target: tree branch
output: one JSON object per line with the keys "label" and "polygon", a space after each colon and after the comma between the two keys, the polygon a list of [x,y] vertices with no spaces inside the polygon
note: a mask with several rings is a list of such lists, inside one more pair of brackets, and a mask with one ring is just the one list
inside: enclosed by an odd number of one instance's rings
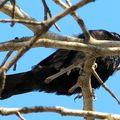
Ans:
{"label": "tree branch", "polygon": [[[71,13],[71,17],[72,15],[74,19],[75,19],[82,30],[85,36],[85,42],[88,42],[91,36],[90,35],[85,25],[83,20],[79,17],[76,11],[72,11]],[[66,1],[66,3],[69,5],[64,4],[61,0],[54,0],[55,3],[59,5],[63,8],[66,9],[72,6],[71,2],[67,0]]]}
{"label": "tree branch", "polygon": [[2,108],[1,106],[0,110],[0,114],[3,115],[9,115],[16,114],[16,112],[20,112],[22,114],[32,113],[36,112],[34,113],[41,112],[55,112],[62,115],[67,116],[76,116],[81,117],[79,116],[83,117],[92,116],[96,118],[102,119],[106,119],[110,118],[116,120],[120,120],[120,115],[116,114],[105,113],[97,112],[90,111],[80,110],[69,109],[62,107],[56,106],[58,107],[45,107],[39,106],[41,107],[36,107],[26,108],[28,107],[22,108]]}
{"label": "tree branch", "polygon": [[[94,38],[94,42],[93,42],[90,44],[86,44],[82,42],[84,40],[82,39],[77,38],[73,37],[65,36],[58,35],[58,36],[55,34],[51,34],[51,36],[50,37],[50,32],[49,34],[45,39],[43,35],[42,38],[38,38],[37,42],[31,47],[47,47],[58,48],[72,50],[81,51],[89,53],[92,53],[92,51],[94,55],[98,55],[96,57],[100,56],[119,55],[120,53],[120,43],[119,41],[115,41],[99,40],[95,40]],[[30,40],[34,38],[34,36],[32,37],[25,37],[12,40],[11,40],[7,42],[0,43],[0,51],[3,51],[18,50],[22,47],[27,45]],[[51,39],[49,39],[47,38],[51,37]]]}

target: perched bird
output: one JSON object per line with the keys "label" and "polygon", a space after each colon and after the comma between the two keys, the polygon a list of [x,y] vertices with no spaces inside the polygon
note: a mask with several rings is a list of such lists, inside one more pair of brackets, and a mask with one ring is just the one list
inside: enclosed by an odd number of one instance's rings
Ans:
{"label": "perched bird", "polygon": [[[46,78],[59,72],[60,70],[69,66],[77,61],[78,61],[83,57],[84,53],[80,51],[66,50],[62,49],[58,49],[58,50],[36,65],[32,70],[25,72],[6,76],[6,80],[5,87],[1,95],[1,97],[0,99],[5,99],[10,97],[14,95],[20,94],[33,91],[44,91],[48,93],[55,93],[58,95],[70,95],[81,92],[81,88],[77,88],[73,93],[69,93],[68,91],[76,82],[80,74],[79,73],[82,68],[73,69],[69,74],[65,73],[62,75],[56,78],[51,82],[48,84],[47,84],[44,82]],[[107,56],[105,57],[100,57],[96,59],[97,66],[96,71],[100,77],[103,81],[104,82],[110,77],[118,66],[120,62],[120,57],[118,56]],[[106,40],[120,40],[120,35],[116,33],[103,30],[91,30],[89,31],[91,35],[91,36],[97,39]],[[95,88],[95,89],[100,87],[100,85],[99,83],[93,75],[91,77],[91,83],[93,88]],[[84,38],[84,36],[85,35],[81,34],[77,37],[82,38]]]}

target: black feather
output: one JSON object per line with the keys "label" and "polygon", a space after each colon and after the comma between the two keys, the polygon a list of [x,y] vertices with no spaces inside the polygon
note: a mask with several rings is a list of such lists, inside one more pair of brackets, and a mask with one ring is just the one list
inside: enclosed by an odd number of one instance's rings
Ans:
{"label": "black feather", "polygon": [[[43,81],[48,77],[58,72],[63,68],[67,67],[72,64],[84,57],[84,54],[85,53],[71,50],[66,50],[60,49],[39,63],[30,71],[12,75],[7,75],[5,87],[4,91],[2,92],[1,99],[4,99],[14,95],[20,94],[36,90],[40,91],[44,91],[50,93],[55,93],[59,95],[72,95],[68,93],[68,91],[76,82],[79,75],[79,69],[73,69],[68,76],[66,73],[57,78],[50,83],[48,84],[47,84]],[[98,74],[104,82],[112,75],[116,67],[118,67],[118,66],[120,62],[120,57],[118,56],[108,56],[106,57],[100,57],[96,59],[97,66],[98,66],[96,70]],[[106,40],[120,40],[120,35],[116,33],[110,32],[103,30],[91,30],[89,31],[91,35],[91,36],[97,39]],[[91,79],[92,79],[91,83],[93,88],[97,88],[101,86],[100,85],[94,76],[92,75]],[[73,94],[80,92],[81,92],[80,88],[79,88],[75,90]],[[77,37],[84,38],[84,36],[85,35],[81,34]]]}

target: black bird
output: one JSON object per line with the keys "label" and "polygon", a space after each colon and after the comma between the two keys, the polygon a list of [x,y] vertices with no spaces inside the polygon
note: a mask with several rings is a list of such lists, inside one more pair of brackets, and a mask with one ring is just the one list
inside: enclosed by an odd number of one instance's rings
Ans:
{"label": "black bird", "polygon": [[[39,63],[31,70],[27,72],[20,73],[11,75],[7,75],[6,79],[5,88],[2,93],[0,99],[5,99],[10,97],[14,95],[20,94],[32,91],[44,91],[48,93],[55,93],[58,95],[70,95],[81,92],[81,90],[80,88],[76,89],[72,94],[68,93],[68,91],[76,82],[79,75],[79,72],[81,68],[72,70],[68,76],[67,73],[66,73],[60,76],[48,84],[47,84],[43,81],[48,77],[58,72],[63,68],[65,68],[74,63],[82,58],[84,53],[82,52],[75,51],[71,50],[67,50],[59,49],[51,55]],[[105,57],[100,57],[96,59],[97,67],[96,71],[103,81],[104,82],[112,75],[114,71],[118,66],[120,62],[120,57],[118,56],[107,56]],[[91,36],[97,39],[112,40],[120,40],[120,35],[116,33],[103,30],[91,30],[89,31],[91,35]],[[91,83],[93,88],[97,88],[101,86],[100,85],[99,83],[93,75],[92,75],[91,79],[92,79]],[[81,34],[77,37],[82,38],[84,38],[84,36],[85,35]]]}

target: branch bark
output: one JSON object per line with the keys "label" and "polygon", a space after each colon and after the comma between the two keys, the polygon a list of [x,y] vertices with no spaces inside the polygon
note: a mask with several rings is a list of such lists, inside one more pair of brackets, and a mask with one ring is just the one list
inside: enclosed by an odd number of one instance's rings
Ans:
{"label": "branch bark", "polygon": [[[49,33],[47,37],[46,35],[46,39],[44,34],[41,38],[38,38],[37,42],[32,46],[33,48],[36,47],[47,47],[58,48],[72,50],[81,51],[89,53],[93,53],[97,57],[101,56],[118,55],[120,54],[120,42],[118,41],[114,41],[100,40],[96,40],[94,39],[92,43],[88,44],[83,43],[83,39],[80,39],[75,37],[63,36],[52,33]],[[25,37],[12,40],[11,40],[7,42],[0,43],[0,51],[8,51],[13,50],[11,51],[18,50],[23,46],[26,46],[30,40],[34,38],[34,36],[32,37]]]}
{"label": "branch bark", "polygon": [[81,117],[79,116],[83,117],[92,116],[96,118],[103,119],[109,119],[107,118],[111,119],[109,118],[116,120],[120,120],[120,115],[116,114],[107,113],[95,112],[91,111],[79,110],[69,109],[62,107],[56,106],[58,107],[46,107],[38,106],[40,107],[36,107],[26,108],[28,107],[22,108],[2,108],[1,106],[0,110],[0,114],[3,115],[9,115],[16,114],[16,112],[20,112],[22,114],[32,113],[43,112],[55,112],[62,115],[67,116],[76,116]]}

